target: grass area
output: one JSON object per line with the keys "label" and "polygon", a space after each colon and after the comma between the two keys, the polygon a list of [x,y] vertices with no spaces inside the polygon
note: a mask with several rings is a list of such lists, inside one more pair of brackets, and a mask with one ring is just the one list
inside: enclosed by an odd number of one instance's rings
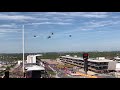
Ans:
{"label": "grass area", "polygon": [[52,75],[56,75],[56,73],[50,70],[46,72],[50,75],[51,74]]}
{"label": "grass area", "polygon": [[0,71],[0,76],[4,75],[5,71],[3,70],[4,71]]}

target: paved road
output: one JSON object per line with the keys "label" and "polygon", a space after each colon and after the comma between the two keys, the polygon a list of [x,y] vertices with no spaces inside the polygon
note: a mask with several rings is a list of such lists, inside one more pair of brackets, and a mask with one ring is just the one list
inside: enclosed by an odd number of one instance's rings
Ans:
{"label": "paved road", "polygon": [[10,78],[23,78],[22,65],[17,65],[11,70],[10,74]]}
{"label": "paved road", "polygon": [[55,68],[57,67],[53,65],[49,65],[49,66],[51,69],[52,70],[56,73],[56,78],[70,78],[70,76],[68,76],[68,74],[63,70],[59,70],[61,69]]}

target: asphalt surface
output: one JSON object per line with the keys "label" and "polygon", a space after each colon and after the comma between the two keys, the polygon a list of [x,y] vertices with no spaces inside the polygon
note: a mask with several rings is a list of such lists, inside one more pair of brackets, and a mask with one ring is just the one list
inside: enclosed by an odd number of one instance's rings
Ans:
{"label": "asphalt surface", "polygon": [[85,78],[81,76],[72,76],[67,73],[66,72],[66,71],[62,69],[59,69],[55,66],[57,65],[49,65],[47,66],[51,67],[52,70],[56,73],[56,77],[54,78]]}

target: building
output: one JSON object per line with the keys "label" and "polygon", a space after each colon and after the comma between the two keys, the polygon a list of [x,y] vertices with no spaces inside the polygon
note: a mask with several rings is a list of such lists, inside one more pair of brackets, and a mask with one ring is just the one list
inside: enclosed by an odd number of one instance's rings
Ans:
{"label": "building", "polygon": [[19,60],[17,64],[19,65],[23,62]]}
{"label": "building", "polygon": [[26,78],[37,78],[44,77],[46,73],[45,74],[46,70],[45,72],[45,66],[42,61],[37,59],[37,56],[43,56],[40,54],[36,54],[38,55],[28,55],[27,58],[25,65],[25,68]]}
{"label": "building", "polygon": [[120,57],[119,56],[115,56],[117,57],[114,57],[114,60],[118,62],[120,62]]}
{"label": "building", "polygon": [[36,55],[28,55],[27,58],[27,63],[36,63],[37,57],[38,56],[42,56],[42,54],[38,54]]}
{"label": "building", "polygon": [[32,66],[25,67],[26,73],[26,78],[41,78],[45,77],[45,68],[41,66],[36,65],[32,65]]}
{"label": "building", "polygon": [[[102,57],[103,58],[94,59],[94,60],[92,59],[88,59],[88,70],[100,73],[101,72],[102,73],[103,72],[114,71],[116,68],[116,61],[106,59]],[[60,61],[65,63],[72,64],[78,66],[82,68],[84,67],[84,62],[83,58],[79,57],[74,57],[67,55],[65,56],[60,56]]]}

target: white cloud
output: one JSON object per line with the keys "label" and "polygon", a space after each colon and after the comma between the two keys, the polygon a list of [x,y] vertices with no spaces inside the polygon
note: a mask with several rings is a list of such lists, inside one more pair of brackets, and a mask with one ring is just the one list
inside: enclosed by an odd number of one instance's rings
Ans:
{"label": "white cloud", "polygon": [[4,24],[0,25],[0,28],[16,28],[17,26],[17,25],[13,23],[11,24]]}
{"label": "white cloud", "polygon": [[93,18],[105,18],[109,15],[108,14],[107,12],[50,12],[46,13],[46,16],[58,15],[59,16],[74,17],[80,17]]}
{"label": "white cloud", "polygon": [[63,25],[69,25],[73,23],[71,23],[59,22],[43,22],[39,23],[30,23],[34,25],[45,24],[50,24]]}
{"label": "white cloud", "polygon": [[16,38],[4,38],[4,40],[22,40],[22,38],[18,37],[14,37]]}
{"label": "white cloud", "polygon": [[[6,37],[10,35],[14,36],[14,35],[18,33],[22,33],[22,29],[10,29],[0,28],[0,37]],[[8,39],[7,37],[6,39]],[[17,38],[16,37],[16,39],[17,39]]]}
{"label": "white cloud", "polygon": [[104,18],[108,17],[108,14],[105,12],[94,12],[92,13],[85,13],[82,15],[83,17],[92,18]]}
{"label": "white cloud", "polygon": [[55,24],[64,25],[68,25],[73,23],[69,23],[59,22],[55,22],[57,23],[52,23]]}
{"label": "white cloud", "polygon": [[[106,18],[108,15],[108,13],[104,12],[53,12],[41,13],[37,12],[39,13],[34,13],[34,12],[30,14],[31,13],[25,13],[25,16],[24,13],[20,14],[21,13],[17,13],[11,12],[13,13],[0,13],[0,20],[15,20],[17,21],[18,19],[18,23],[20,21],[27,23],[31,23],[30,19],[31,20],[33,20],[31,21],[37,23],[41,22],[41,24],[55,24],[62,25],[66,25],[70,24],[70,22],[74,20],[74,18],[78,17],[93,18]],[[7,26],[5,27],[9,27],[11,26]],[[54,22],[54,23],[52,22],[53,20]]]}
{"label": "white cloud", "polygon": [[17,26],[16,24],[12,23],[10,24],[4,24],[0,25],[0,33],[4,34],[9,33],[17,33],[22,32],[22,29],[17,27],[20,25]]}
{"label": "white cloud", "polygon": [[93,21],[85,23],[84,24],[83,26],[80,26],[73,30],[63,32],[61,33],[66,33],[67,34],[76,32],[85,31],[92,30],[96,30],[96,28],[99,28],[107,26],[107,27],[110,26],[115,25],[120,23],[119,19],[118,21],[106,20],[108,21]]}
{"label": "white cloud", "polygon": [[120,21],[106,20],[108,21],[94,21],[86,23],[86,26],[91,29],[94,28],[107,26],[118,24],[120,23]]}
{"label": "white cloud", "polygon": [[[40,17],[39,14],[39,13],[34,13],[32,13],[32,16],[22,15],[18,15],[17,13],[12,15],[4,14],[0,14],[0,19],[5,20],[27,20],[25,19],[29,20],[29,19],[31,20],[32,18],[33,22],[34,23],[28,22],[28,24],[33,25],[38,25],[42,24],[43,26],[43,24],[48,25],[46,24],[57,25],[70,25],[73,23],[69,21],[75,20],[76,19],[72,19],[75,17],[79,17],[94,18],[104,18],[109,16],[107,12],[49,12],[47,13],[40,13],[42,15],[44,15]],[[119,23],[120,21],[115,22],[108,20],[110,21],[93,21],[86,23],[82,26],[80,26],[73,30],[66,32],[62,32],[65,33],[69,33],[82,31],[93,30],[96,28],[103,27],[105,26]],[[14,27],[18,27],[14,24],[10,24],[6,25],[0,25],[1,30],[0,32],[17,32],[11,29]],[[40,20],[49,20],[51,21],[45,21],[41,22]],[[44,17],[47,16],[52,16],[52,18],[48,17]],[[54,21],[51,20],[57,20],[57,21],[52,22]],[[64,21],[68,21],[69,22],[66,22]],[[6,28],[11,28],[9,29]],[[57,16],[54,16],[55,15]]]}
{"label": "white cloud", "polygon": [[102,33],[104,33],[108,31],[104,31],[100,30],[97,32]]}
{"label": "white cloud", "polygon": [[32,19],[36,19],[34,17],[22,15],[10,15],[4,14],[0,14],[0,20],[21,20]]}
{"label": "white cloud", "polygon": [[0,27],[8,27],[8,28],[13,26],[11,25],[0,25]]}
{"label": "white cloud", "polygon": [[81,17],[92,18],[104,18],[108,16],[109,15],[105,12],[74,12],[76,13],[72,12],[74,13],[68,13],[69,16],[77,17]]}
{"label": "white cloud", "polygon": [[63,15],[61,16],[66,15],[68,14],[65,12],[48,12],[44,15],[48,16],[55,15]]}
{"label": "white cloud", "polygon": [[51,19],[47,18],[42,17],[44,18],[37,17],[34,19],[39,20],[49,20]]}
{"label": "white cloud", "polygon": [[55,17],[51,18],[51,20],[60,21],[68,22],[69,21],[73,21],[75,19],[71,18],[61,17]]}
{"label": "white cloud", "polygon": [[0,33],[13,33],[11,32],[15,33],[21,31],[21,29],[6,29],[2,28],[4,29],[0,28]]}
{"label": "white cloud", "polygon": [[1,32],[0,31],[0,35],[3,35],[5,33]]}
{"label": "white cloud", "polygon": [[[8,14],[4,13],[0,13],[0,20],[18,20],[22,21],[20,20],[24,21],[29,20],[40,21],[40,20],[44,21],[51,20],[56,20],[54,19],[58,20],[63,20],[65,19],[60,19],[58,16],[55,18],[54,17],[54,16],[51,18],[47,16],[49,15],[46,13],[35,13],[24,15],[23,15],[16,13],[11,13],[13,14],[7,13]],[[52,13],[54,14],[54,12]],[[58,15],[58,14],[60,13],[56,14]],[[63,15],[62,13],[61,15]],[[45,17],[46,15],[47,17]],[[55,13],[56,13],[56,12],[55,11]],[[23,14],[24,14],[24,13],[23,12]],[[40,14],[40,15],[39,16],[39,14]]]}

